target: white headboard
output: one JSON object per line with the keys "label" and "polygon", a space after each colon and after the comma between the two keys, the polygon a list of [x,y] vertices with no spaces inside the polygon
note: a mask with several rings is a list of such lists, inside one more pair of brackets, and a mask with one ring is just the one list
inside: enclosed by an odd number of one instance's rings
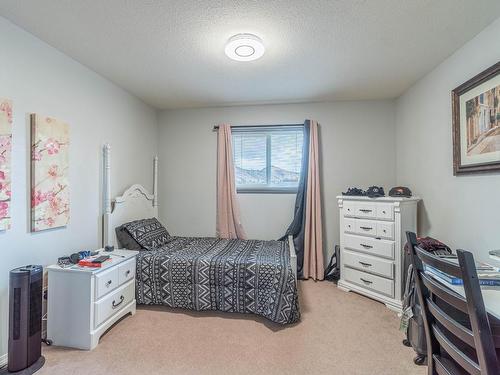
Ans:
{"label": "white headboard", "polygon": [[125,223],[130,221],[154,217],[158,217],[157,190],[157,176],[158,158],[154,157],[153,170],[153,194],[150,194],[146,188],[139,184],[135,184],[126,189],[122,195],[112,199],[110,195],[110,154],[111,148],[109,144],[105,144],[103,149],[104,153],[104,206],[103,229],[103,246],[108,245],[118,246],[115,230],[115,228]]}

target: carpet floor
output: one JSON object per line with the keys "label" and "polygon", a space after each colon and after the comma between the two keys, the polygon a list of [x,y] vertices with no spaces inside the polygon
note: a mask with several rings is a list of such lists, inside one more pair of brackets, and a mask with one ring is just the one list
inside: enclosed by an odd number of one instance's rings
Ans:
{"label": "carpet floor", "polygon": [[253,374],[343,374],[356,375],[393,374],[424,375],[427,367],[419,367],[413,364],[414,352],[400,343],[405,336],[398,330],[399,321],[395,313],[388,310],[384,305],[353,293],[340,291],[333,283],[325,282],[301,281],[299,285],[302,319],[298,324],[286,327],[278,326],[263,319],[249,315],[208,312],[193,312],[157,307],[139,307],[135,316],[128,316],[118,323],[102,337],[97,348],[91,352],[55,347],[46,347],[43,352],[47,361],[39,375],[78,375],[82,374],[103,375],[129,375],[146,374],[150,375]]}

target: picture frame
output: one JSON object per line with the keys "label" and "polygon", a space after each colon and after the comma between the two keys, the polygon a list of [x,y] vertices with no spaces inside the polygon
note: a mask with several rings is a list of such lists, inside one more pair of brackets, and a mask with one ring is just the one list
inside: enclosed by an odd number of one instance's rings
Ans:
{"label": "picture frame", "polygon": [[454,175],[500,171],[500,61],[451,91],[452,99],[452,124],[453,146],[453,169]]}
{"label": "picture frame", "polygon": [[12,158],[12,149],[13,117],[12,100],[5,98],[0,98],[0,232],[1,232],[11,229],[11,203],[12,193],[11,184],[12,168],[11,164]]}
{"label": "picture frame", "polygon": [[69,136],[69,125],[64,122],[51,117],[33,113],[30,117],[31,127],[31,231],[35,232],[68,226],[70,217],[69,150],[70,141]]}

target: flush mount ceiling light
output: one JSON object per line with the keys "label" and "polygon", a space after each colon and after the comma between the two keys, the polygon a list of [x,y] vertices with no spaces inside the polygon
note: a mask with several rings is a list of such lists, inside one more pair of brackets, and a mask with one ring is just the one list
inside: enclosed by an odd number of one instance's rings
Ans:
{"label": "flush mount ceiling light", "polygon": [[237,34],[230,38],[227,43],[225,49],[225,54],[230,58],[237,61],[250,61],[255,60],[261,57],[265,53],[265,48],[261,39],[255,35],[251,34]]}

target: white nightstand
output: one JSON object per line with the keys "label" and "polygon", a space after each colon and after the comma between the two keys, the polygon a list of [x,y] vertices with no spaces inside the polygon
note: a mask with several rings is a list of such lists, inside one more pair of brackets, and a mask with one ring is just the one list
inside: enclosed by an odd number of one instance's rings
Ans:
{"label": "white nightstand", "polygon": [[47,267],[48,275],[47,338],[53,341],[54,345],[90,350],[96,347],[101,335],[122,317],[130,313],[134,315],[136,310],[135,289],[135,275],[137,251],[121,250],[116,250],[109,253],[102,251],[101,255],[110,255],[111,259],[105,262],[101,268],[87,268],[76,266],[65,268],[54,265]]}

